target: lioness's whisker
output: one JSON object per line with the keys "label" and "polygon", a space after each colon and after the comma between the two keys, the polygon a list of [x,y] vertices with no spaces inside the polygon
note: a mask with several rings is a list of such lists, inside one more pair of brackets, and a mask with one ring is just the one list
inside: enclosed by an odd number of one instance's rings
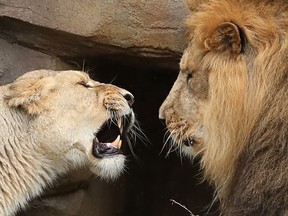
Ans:
{"label": "lioness's whisker", "polygon": [[133,149],[133,146],[127,134],[125,134],[125,138],[126,140],[132,155],[133,155],[133,156],[138,162],[142,161],[140,159],[135,153]]}
{"label": "lioness's whisker", "polygon": [[110,82],[111,85],[116,79],[118,75],[118,73]]}
{"label": "lioness's whisker", "polygon": [[142,129],[141,129],[139,121],[135,120],[135,122],[131,130],[132,130],[132,132],[134,136],[135,142],[137,137],[138,138],[139,138],[142,143],[146,145],[146,144],[150,144],[151,143],[150,141]]}

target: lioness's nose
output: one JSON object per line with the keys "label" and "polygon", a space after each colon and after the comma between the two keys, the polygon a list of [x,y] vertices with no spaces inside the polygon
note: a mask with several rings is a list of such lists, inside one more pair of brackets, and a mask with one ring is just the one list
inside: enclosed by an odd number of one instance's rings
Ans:
{"label": "lioness's nose", "polygon": [[134,102],[134,97],[131,93],[127,92],[122,96],[127,100],[129,106],[132,107],[132,106]]}

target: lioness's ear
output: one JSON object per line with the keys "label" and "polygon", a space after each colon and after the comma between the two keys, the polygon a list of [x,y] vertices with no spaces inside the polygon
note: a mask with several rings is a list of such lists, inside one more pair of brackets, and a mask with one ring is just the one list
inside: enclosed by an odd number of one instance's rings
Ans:
{"label": "lioness's ear", "polygon": [[240,29],[236,24],[229,22],[224,22],[217,26],[217,27],[208,38],[204,41],[204,45],[207,50],[213,50],[221,52],[228,51],[232,54],[240,54],[243,48],[242,45],[245,41],[242,41]]}
{"label": "lioness's ear", "polygon": [[21,107],[25,109],[28,113],[32,115],[36,115],[42,112],[46,108],[45,103],[51,92],[55,87],[56,83],[54,77],[35,78],[31,78],[20,79],[15,81],[8,87],[8,91],[5,94],[5,101],[9,107]]}

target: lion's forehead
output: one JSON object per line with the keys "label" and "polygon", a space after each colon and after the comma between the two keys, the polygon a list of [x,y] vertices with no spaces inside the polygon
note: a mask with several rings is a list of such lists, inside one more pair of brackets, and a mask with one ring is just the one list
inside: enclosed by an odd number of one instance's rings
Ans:
{"label": "lion's forehead", "polygon": [[181,71],[185,71],[189,70],[191,71],[195,70],[195,63],[196,63],[193,57],[194,56],[193,53],[195,52],[192,52],[190,47],[186,48],[184,52],[180,61],[180,69]]}

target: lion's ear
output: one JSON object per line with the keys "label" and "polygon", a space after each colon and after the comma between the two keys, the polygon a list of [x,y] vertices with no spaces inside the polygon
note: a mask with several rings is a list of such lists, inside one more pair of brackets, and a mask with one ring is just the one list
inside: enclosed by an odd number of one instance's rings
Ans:
{"label": "lion's ear", "polygon": [[207,50],[212,50],[222,52],[230,52],[230,54],[234,54],[235,55],[240,54],[243,48],[242,45],[244,42],[242,37],[240,28],[235,24],[230,22],[224,22],[217,26],[217,27],[204,42],[204,45]]}
{"label": "lion's ear", "polygon": [[5,94],[5,101],[9,107],[20,107],[27,111],[30,115],[36,115],[42,112],[46,108],[45,103],[51,93],[55,88],[56,84],[54,77],[35,78],[31,78],[20,79],[15,81],[9,86],[7,91]]}

